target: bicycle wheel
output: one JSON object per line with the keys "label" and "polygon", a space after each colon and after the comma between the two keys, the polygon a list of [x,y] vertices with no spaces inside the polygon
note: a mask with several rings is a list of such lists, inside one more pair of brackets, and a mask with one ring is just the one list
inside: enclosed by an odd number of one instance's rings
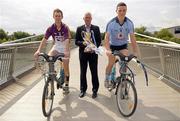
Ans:
{"label": "bicycle wheel", "polygon": [[117,87],[116,93],[117,91],[116,99],[119,112],[125,117],[129,117],[130,116],[135,112],[137,105],[137,94],[134,84],[131,82],[133,81],[131,81],[127,79],[127,80],[120,82],[118,86]]}
{"label": "bicycle wheel", "polygon": [[52,78],[48,78],[47,82],[45,84],[42,97],[42,107],[43,115],[47,117],[48,116],[51,114],[51,110],[53,105],[54,95],[54,85],[52,80],[50,79]]}

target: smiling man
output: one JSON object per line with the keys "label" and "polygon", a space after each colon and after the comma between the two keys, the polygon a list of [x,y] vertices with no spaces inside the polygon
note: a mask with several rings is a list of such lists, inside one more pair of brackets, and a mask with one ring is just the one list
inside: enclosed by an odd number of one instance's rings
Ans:
{"label": "smiling man", "polygon": [[[52,36],[54,43],[53,47],[51,49],[47,55],[54,56],[61,53],[65,54],[65,57],[70,57],[70,31],[68,26],[62,22],[63,16],[63,12],[59,9],[55,9],[53,12],[54,23],[49,27],[48,27],[44,36],[39,46],[38,50],[34,53],[35,58],[38,58],[38,56],[41,51],[43,47],[44,46],[45,46],[47,41],[50,36]],[[64,79],[65,81],[65,85],[63,89],[64,90],[64,94],[68,94],[69,92],[69,59],[63,59],[63,66],[65,74],[65,78]],[[61,84],[60,82],[58,83],[57,84],[57,88],[59,88]]]}

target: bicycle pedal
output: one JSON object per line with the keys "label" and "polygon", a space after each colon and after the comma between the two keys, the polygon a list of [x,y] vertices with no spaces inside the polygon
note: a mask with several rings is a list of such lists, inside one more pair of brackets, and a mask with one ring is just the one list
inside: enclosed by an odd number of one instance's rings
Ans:
{"label": "bicycle pedal", "polygon": [[113,88],[108,88],[108,91],[111,92]]}

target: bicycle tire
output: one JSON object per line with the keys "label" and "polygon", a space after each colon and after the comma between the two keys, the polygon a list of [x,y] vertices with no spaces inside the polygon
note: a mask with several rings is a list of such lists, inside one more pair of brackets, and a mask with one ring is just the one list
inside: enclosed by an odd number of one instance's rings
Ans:
{"label": "bicycle tire", "polygon": [[[117,85],[116,96],[116,100],[118,109],[121,115],[125,117],[130,117],[135,112],[137,105],[137,92],[135,87],[132,81],[131,81],[127,79],[123,81],[122,81]],[[131,93],[128,91],[130,91],[129,89],[133,90],[132,91]],[[133,97],[130,97],[130,94],[133,95]],[[125,85],[127,86],[124,86]]]}
{"label": "bicycle tire", "polygon": [[[54,92],[53,88],[54,90],[54,85],[52,80],[49,78],[48,78],[47,82],[46,82],[43,90],[42,101],[42,111],[44,116],[46,117],[50,116],[53,104],[54,96]],[[47,101],[49,100],[49,102],[50,100],[49,105]],[[49,106],[48,108],[46,107]]]}

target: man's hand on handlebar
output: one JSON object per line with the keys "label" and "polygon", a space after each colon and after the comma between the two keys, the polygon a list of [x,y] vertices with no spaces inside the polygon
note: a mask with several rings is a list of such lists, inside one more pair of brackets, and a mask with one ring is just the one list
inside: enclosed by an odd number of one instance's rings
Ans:
{"label": "man's hand on handlebar", "polygon": [[40,52],[38,49],[34,54],[35,61],[36,60],[38,60]]}

